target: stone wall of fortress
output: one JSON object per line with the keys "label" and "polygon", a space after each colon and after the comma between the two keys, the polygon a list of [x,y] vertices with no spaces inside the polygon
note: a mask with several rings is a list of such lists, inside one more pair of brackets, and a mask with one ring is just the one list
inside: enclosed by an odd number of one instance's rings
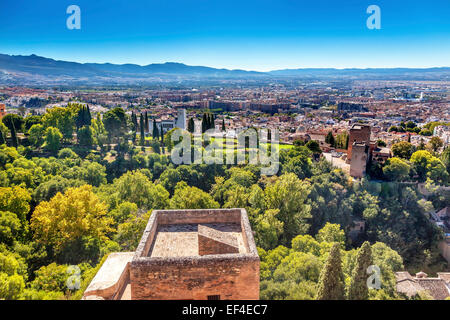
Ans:
{"label": "stone wall of fortress", "polygon": [[158,261],[133,263],[130,274],[131,280],[131,298],[136,300],[143,299],[159,299],[206,300],[208,296],[219,295],[221,300],[236,299],[254,300],[259,298],[259,259],[245,258],[237,258],[231,264],[229,260],[212,259],[206,256],[193,258],[162,259]]}
{"label": "stone wall of fortress", "polygon": [[[188,300],[192,299],[206,300],[210,296],[220,296],[221,300],[232,299],[243,300],[252,300],[259,299],[259,284],[260,262],[245,209],[213,209],[211,210],[186,210],[154,211],[147,226],[130,266],[131,299],[136,300],[150,299],[161,300],[177,299]],[[183,224],[186,223],[237,223],[241,225],[243,237],[247,252],[246,254],[219,254],[202,256],[176,257],[155,257],[149,258],[149,251],[158,225],[173,224]]]}

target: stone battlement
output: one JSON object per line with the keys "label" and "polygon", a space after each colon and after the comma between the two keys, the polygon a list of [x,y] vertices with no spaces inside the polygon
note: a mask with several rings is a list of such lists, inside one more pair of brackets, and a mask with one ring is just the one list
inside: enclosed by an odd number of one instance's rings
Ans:
{"label": "stone battlement", "polygon": [[[136,251],[123,272],[128,276],[120,277],[130,281],[120,286],[132,300],[148,300],[155,299],[159,300],[172,299],[180,300],[235,299],[240,300],[259,299],[259,266],[260,262],[246,210],[242,209],[208,209],[204,210],[157,210],[153,211]],[[106,299],[119,296],[109,291]],[[102,267],[99,272],[108,273],[108,268]],[[103,278],[100,274],[95,278]]]}

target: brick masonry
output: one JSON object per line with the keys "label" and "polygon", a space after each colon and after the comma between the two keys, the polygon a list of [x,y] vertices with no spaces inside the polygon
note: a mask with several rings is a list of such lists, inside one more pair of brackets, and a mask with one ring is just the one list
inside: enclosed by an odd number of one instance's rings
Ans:
{"label": "brick masonry", "polygon": [[[218,209],[216,210],[176,210],[154,211],[152,215],[130,266],[131,299],[136,300],[194,299],[205,300],[210,296],[219,295],[221,299],[259,299],[259,283],[260,263],[247,215],[245,209]],[[230,245],[230,239],[221,238],[207,232],[210,239],[215,241],[216,245],[211,245],[209,250],[215,254],[204,255],[169,257],[151,257],[152,244],[158,229],[158,225],[188,224],[189,223],[207,224],[220,223],[240,224],[245,249],[245,253],[229,253],[221,254],[222,244]]]}

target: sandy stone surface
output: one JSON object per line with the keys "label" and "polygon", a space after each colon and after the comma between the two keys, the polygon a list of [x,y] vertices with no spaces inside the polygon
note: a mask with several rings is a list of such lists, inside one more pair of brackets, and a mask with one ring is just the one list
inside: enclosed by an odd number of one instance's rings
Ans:
{"label": "sandy stone surface", "polygon": [[[175,224],[171,225],[163,225],[159,226],[150,250],[149,255],[151,257],[172,257],[195,256],[199,256],[198,237],[198,230],[199,224]],[[243,239],[241,227],[239,224],[229,223],[211,223],[200,225],[212,229],[216,238],[222,238],[225,243],[235,243],[236,241],[239,248],[239,253],[247,253]]]}

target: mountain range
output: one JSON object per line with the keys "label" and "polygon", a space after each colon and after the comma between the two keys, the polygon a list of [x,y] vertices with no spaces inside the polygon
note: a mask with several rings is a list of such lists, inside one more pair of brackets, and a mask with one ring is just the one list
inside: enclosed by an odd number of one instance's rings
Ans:
{"label": "mountain range", "polygon": [[182,80],[217,79],[236,79],[305,78],[382,79],[401,79],[446,80],[450,79],[450,67],[421,69],[411,68],[338,69],[328,68],[310,68],[277,70],[266,72],[222,69],[200,66],[191,66],[180,63],[169,62],[160,64],[151,64],[144,66],[135,64],[87,63],[80,63],[56,60],[39,56],[33,54],[28,56],[0,54],[0,83],[40,82],[49,83],[86,81],[84,82],[125,82]]}

